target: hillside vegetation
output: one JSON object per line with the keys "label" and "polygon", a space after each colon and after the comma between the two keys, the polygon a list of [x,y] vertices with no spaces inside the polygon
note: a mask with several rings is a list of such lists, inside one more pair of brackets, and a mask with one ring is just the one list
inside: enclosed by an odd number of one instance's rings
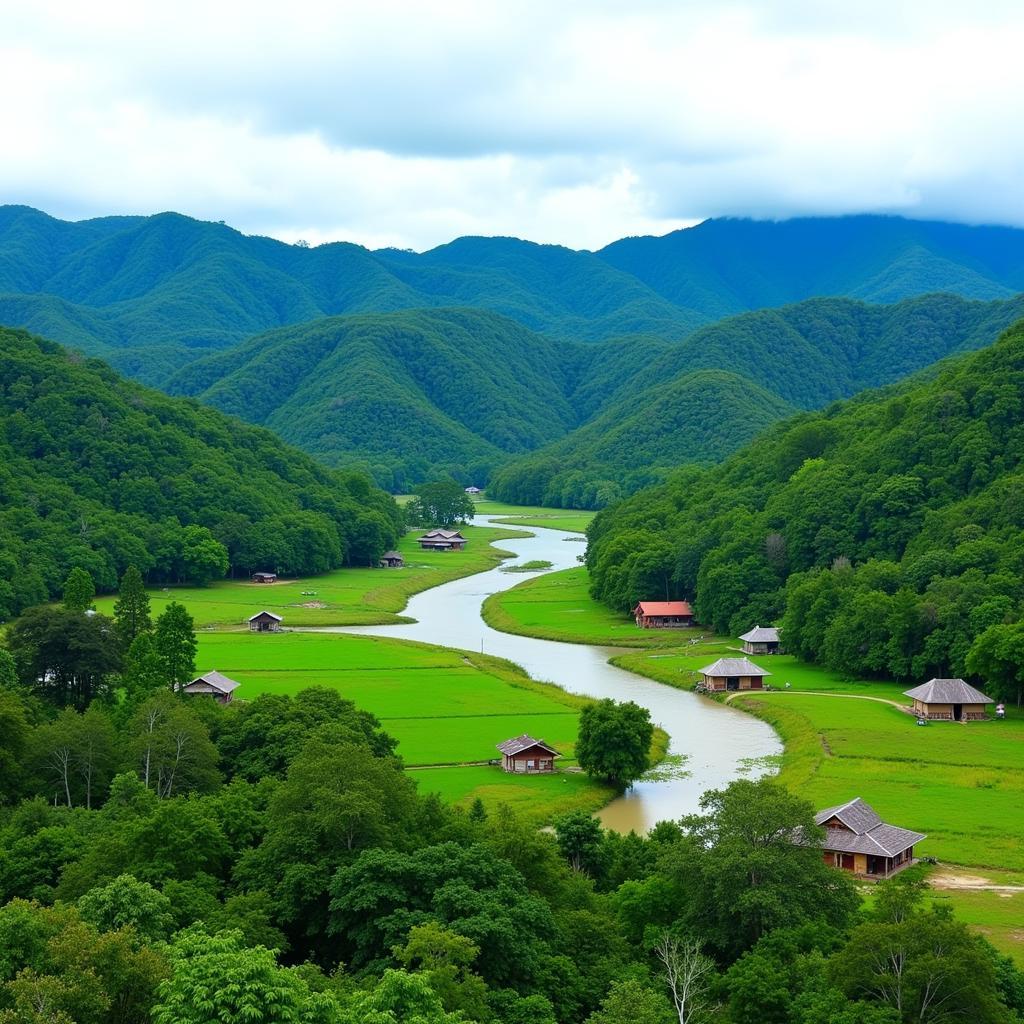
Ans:
{"label": "hillside vegetation", "polygon": [[112,589],[128,564],[135,564],[153,582],[205,582],[226,573],[270,568],[285,572],[319,572],[351,562],[365,564],[398,539],[400,515],[394,501],[359,474],[333,472],[269,433],[187,400],[169,397],[124,380],[101,362],[86,359],[24,332],[0,329],[0,620],[58,594],[72,566],[89,570],[99,589]]}
{"label": "hillside vegetation", "polygon": [[390,249],[374,251],[341,241],[312,248],[242,234],[223,224],[197,221],[174,213],[65,222],[25,206],[0,206],[0,323],[28,328],[106,359],[120,370],[157,385],[179,365],[267,330],[333,315],[450,306],[490,309],[549,336],[591,342],[635,333],[677,341],[702,325],[748,310],[777,306],[823,295],[842,295],[885,304],[938,290],[980,300],[1007,298],[1024,288],[1024,230],[974,227],[882,217],[811,218],[780,222],[717,219],[661,237],[624,238],[595,253],[507,238],[464,237],[421,254]]}
{"label": "hillside vegetation", "polygon": [[834,405],[822,413],[804,414],[775,427],[721,465],[707,470],[688,469],[598,515],[590,529],[587,557],[595,596],[620,611],[652,593],[695,597],[698,620],[733,636],[754,624],[781,621],[788,651],[855,676],[887,675],[900,680],[969,674],[985,665],[986,685],[1017,693],[1021,657],[1005,644],[1022,612],[1024,557],[1024,472],[1024,322],[1011,328],[991,348],[949,363],[927,380],[914,380]]}
{"label": "hillside vegetation", "polygon": [[699,330],[676,345],[662,347],[659,354],[646,345],[634,375],[590,373],[579,392],[590,396],[596,378],[608,389],[607,404],[577,430],[500,470],[488,485],[489,494],[500,500],[565,507],[601,508],[643,486],[658,482],[679,464],[717,462],[742,446],[768,425],[800,409],[814,409],[867,388],[893,382],[948,355],[984,346],[1024,313],[1024,299],[988,303],[968,302],[949,295],[931,295],[883,307],[846,299],[814,299],[791,306],[735,316]]}

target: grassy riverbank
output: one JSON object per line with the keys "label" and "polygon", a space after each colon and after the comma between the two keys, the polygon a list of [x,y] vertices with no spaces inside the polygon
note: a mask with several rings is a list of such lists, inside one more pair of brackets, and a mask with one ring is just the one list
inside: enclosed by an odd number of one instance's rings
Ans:
{"label": "grassy riverbank", "polygon": [[632,617],[612,611],[589,596],[587,570],[582,566],[533,578],[507,591],[491,595],[483,604],[482,617],[493,628],[504,632],[566,642],[625,647],[660,648],[678,647],[682,637],[693,638],[701,634],[694,630],[670,631],[639,629]]}
{"label": "grassy riverbank", "polygon": [[596,513],[586,511],[510,505],[483,498],[475,501],[477,515],[504,516],[499,522],[506,524],[524,526],[546,527],[583,534]]}
{"label": "grassy riverbank", "polygon": [[[471,526],[462,529],[469,542],[462,552],[421,551],[414,532],[405,535],[397,545],[407,564],[397,569],[346,567],[312,578],[283,580],[271,585],[222,579],[206,587],[172,587],[151,592],[152,611],[157,615],[171,600],[186,604],[198,627],[242,628],[248,617],[264,609],[283,616],[286,626],[314,626],[384,624],[410,621],[399,614],[413,595],[458,578],[485,571],[514,556],[490,543],[530,535],[523,531]],[[114,595],[97,599],[97,610],[112,615]]]}

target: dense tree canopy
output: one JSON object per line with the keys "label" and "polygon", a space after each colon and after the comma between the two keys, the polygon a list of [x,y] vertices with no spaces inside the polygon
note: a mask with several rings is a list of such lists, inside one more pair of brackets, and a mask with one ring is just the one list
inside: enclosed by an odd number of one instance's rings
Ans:
{"label": "dense tree canopy", "polygon": [[71,591],[76,609],[86,598],[81,586],[88,575],[98,591],[114,591],[127,568],[135,565],[148,580],[203,583],[226,574],[273,568],[285,572],[320,572],[348,562],[367,564],[397,540],[400,516],[394,502],[357,473],[333,473],[259,429],[248,427],[216,412],[127,383],[102,364],[85,360],[22,332],[1,329],[0,344],[0,620],[62,593],[66,581],[76,581]]}

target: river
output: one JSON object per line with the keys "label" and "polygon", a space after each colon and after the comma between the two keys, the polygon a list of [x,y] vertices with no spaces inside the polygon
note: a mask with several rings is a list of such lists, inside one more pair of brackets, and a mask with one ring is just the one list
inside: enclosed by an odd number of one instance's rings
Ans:
{"label": "river", "polygon": [[[772,729],[760,720],[712,700],[641,677],[609,664],[608,659],[625,649],[549,641],[499,632],[486,625],[481,616],[481,605],[488,595],[511,588],[533,574],[504,573],[497,569],[455,580],[414,596],[403,613],[417,620],[412,624],[336,627],[333,631],[402,638],[467,650],[482,651],[519,663],[536,679],[553,682],[572,693],[634,701],[649,710],[652,720],[671,735],[670,754],[684,754],[686,772],[666,772],[669,777],[638,781],[629,791],[606,806],[598,815],[606,827],[620,831],[646,831],[660,820],[673,819],[697,810],[699,797],[705,790],[722,787],[738,777],[754,778],[770,769],[750,762],[781,753],[781,743]],[[520,561],[544,560],[553,563],[553,570],[575,567],[584,547],[576,533],[530,527],[534,537],[498,541],[498,547],[513,552]],[[476,525],[497,525],[491,517],[477,517]]]}

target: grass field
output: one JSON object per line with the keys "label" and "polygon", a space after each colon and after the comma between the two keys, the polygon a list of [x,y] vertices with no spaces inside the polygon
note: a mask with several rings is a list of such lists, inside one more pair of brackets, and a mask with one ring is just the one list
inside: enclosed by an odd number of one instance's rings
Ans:
{"label": "grass field", "polygon": [[596,513],[587,511],[511,505],[490,500],[483,498],[475,501],[477,515],[490,515],[507,517],[499,521],[503,523],[522,526],[549,527],[583,534]]}
{"label": "grass field", "polygon": [[581,567],[548,574],[528,580],[509,590],[492,595],[484,603],[482,613],[486,622],[494,628],[506,632],[569,642],[612,646],[654,648],[678,647],[686,639],[700,634],[695,630],[648,630],[638,628],[632,618],[612,611],[589,596],[587,570]]}
{"label": "grass field", "polygon": [[[152,614],[157,615],[171,600],[186,604],[198,627],[241,627],[247,618],[264,608],[282,616],[286,626],[377,624],[405,621],[399,614],[411,595],[460,577],[490,569],[512,555],[492,546],[489,542],[523,535],[522,531],[482,527],[464,527],[463,531],[469,542],[463,552],[423,552],[416,541],[416,531],[401,538],[397,549],[406,557],[403,569],[342,568],[316,577],[265,585],[241,581],[221,580],[205,588],[179,587],[151,591]],[[107,596],[96,600],[97,610],[111,615],[115,597]]]}

